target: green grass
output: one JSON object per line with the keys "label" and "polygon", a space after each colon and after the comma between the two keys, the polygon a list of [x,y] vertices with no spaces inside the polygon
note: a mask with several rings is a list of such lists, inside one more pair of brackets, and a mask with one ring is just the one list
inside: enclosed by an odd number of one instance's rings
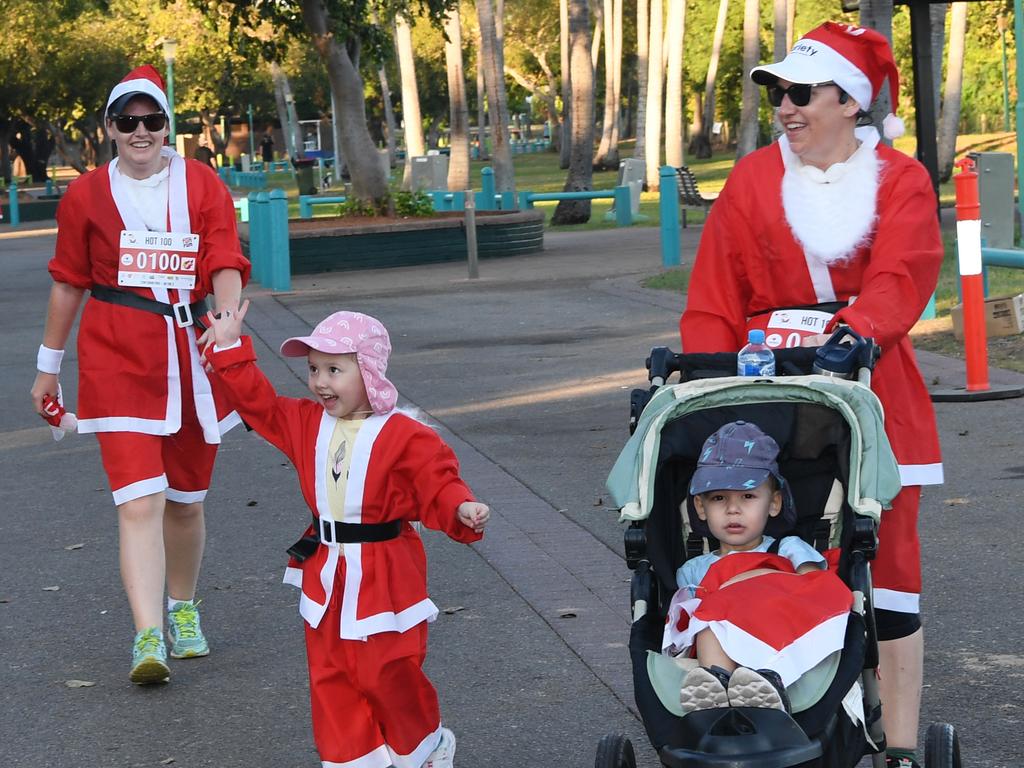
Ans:
{"label": "green grass", "polygon": [[690,272],[688,268],[683,267],[681,268],[671,269],[645,279],[641,284],[646,288],[666,290],[681,293],[685,293],[688,287]]}
{"label": "green grass", "polygon": [[[517,191],[558,192],[564,188],[568,171],[558,168],[558,153],[548,151],[540,153],[517,155],[513,158]],[[734,151],[719,151],[713,158],[701,160],[687,155],[685,161],[696,176],[702,192],[716,192],[721,190],[735,162]],[[1016,153],[1016,142],[1014,133],[993,133],[960,136],[957,145],[958,158],[968,151],[995,151]],[[592,215],[588,224],[551,227],[554,231],[607,229],[616,227],[614,220],[605,220],[605,214],[611,209],[611,200],[597,200],[592,202]],[[298,216],[297,192],[293,174],[286,172],[269,174],[268,186],[279,186],[289,194],[289,215]],[[660,226],[658,193],[646,192],[641,195],[640,211],[644,219],[633,226]],[[592,189],[613,189],[617,179],[617,169],[593,172]],[[940,204],[945,207],[953,206],[955,199],[954,184],[952,180],[940,184]],[[491,165],[491,161],[471,161],[471,185],[479,190],[481,168]],[[910,156],[915,153],[916,141],[911,135],[896,140],[895,147]],[[620,158],[633,157],[634,141],[620,142]],[[535,207],[544,212],[549,222],[557,202],[538,202]],[[326,206],[313,209],[316,217],[336,215],[333,207]],[[689,220],[697,225],[703,223],[703,212],[691,209],[688,213]],[[344,194],[343,188],[332,188],[324,194]],[[401,173],[401,165],[395,171]]]}

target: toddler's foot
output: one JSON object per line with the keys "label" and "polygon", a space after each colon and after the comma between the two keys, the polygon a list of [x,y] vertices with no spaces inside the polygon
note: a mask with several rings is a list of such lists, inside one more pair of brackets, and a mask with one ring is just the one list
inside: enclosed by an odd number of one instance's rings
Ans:
{"label": "toddler's foot", "polygon": [[728,697],[731,707],[773,708],[790,712],[790,703],[781,679],[777,673],[768,669],[754,670],[740,666],[731,676],[728,688]]}
{"label": "toddler's foot", "polygon": [[452,731],[443,727],[441,729],[441,738],[438,745],[425,762],[423,768],[453,768],[453,760],[456,747],[456,740]]}
{"label": "toddler's foot", "polygon": [[717,666],[707,667],[698,667],[689,671],[683,680],[680,693],[680,705],[684,714],[699,710],[726,707],[730,704],[727,689],[731,675],[725,670]]}

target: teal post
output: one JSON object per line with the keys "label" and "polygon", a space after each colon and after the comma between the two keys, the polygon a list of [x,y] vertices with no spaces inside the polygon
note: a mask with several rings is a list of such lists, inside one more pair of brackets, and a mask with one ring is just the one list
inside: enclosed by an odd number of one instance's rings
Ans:
{"label": "teal post", "polygon": [[312,205],[311,207],[309,196],[305,195],[299,195],[299,214],[301,219],[308,219],[312,218]]}
{"label": "teal post", "polygon": [[614,203],[616,223],[617,227],[627,227],[632,225],[632,214],[631,195],[629,186],[619,186],[614,188]]}
{"label": "teal post", "polygon": [[267,258],[266,253],[269,233],[267,229],[267,216],[269,201],[268,195],[265,191],[249,193],[250,209],[250,258],[252,265],[252,278],[261,284],[265,284],[267,279]]}
{"label": "teal post", "polygon": [[531,198],[532,194],[530,191],[521,191],[519,194],[519,208],[522,210],[528,210],[534,208],[533,203]]}
{"label": "teal post", "polygon": [[675,180],[676,172],[672,166],[661,166],[659,173],[659,204],[661,239],[662,263],[664,267],[680,266],[680,225],[678,188]]}
{"label": "teal post", "polygon": [[495,210],[495,185],[493,168],[488,166],[481,169],[481,195],[483,204],[477,206],[478,209],[485,210]]}
{"label": "teal post", "polygon": [[289,239],[288,230],[288,206],[286,193],[281,189],[273,189],[269,194],[269,242],[268,279],[265,285],[273,291],[289,291],[291,286]]}
{"label": "teal post", "polygon": [[923,311],[920,319],[926,320],[936,319],[936,298],[934,293],[933,293]]}
{"label": "teal post", "polygon": [[16,226],[20,224],[20,215],[18,203],[18,192],[16,180],[12,176],[12,180],[9,189],[9,222],[12,226]]}
{"label": "teal post", "polygon": [[500,195],[501,200],[500,205],[500,210],[505,211],[516,210],[516,197],[514,191],[503,191]]}

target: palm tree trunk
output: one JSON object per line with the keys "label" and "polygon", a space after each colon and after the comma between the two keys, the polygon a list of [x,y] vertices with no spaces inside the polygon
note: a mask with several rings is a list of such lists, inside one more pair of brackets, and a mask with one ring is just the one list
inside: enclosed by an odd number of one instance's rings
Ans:
{"label": "palm tree trunk", "polygon": [[508,134],[509,118],[503,70],[502,66],[503,54],[499,51],[494,8],[491,0],[476,0],[477,12],[481,35],[481,49],[494,145],[493,160],[496,190],[502,192],[515,190],[514,171]]}
{"label": "palm tree trunk", "polygon": [[415,61],[413,51],[410,26],[406,18],[399,14],[395,17],[395,39],[401,80],[402,108],[406,154],[403,175],[403,188],[409,189],[411,181],[412,158],[425,155],[425,145],[415,69]]}
{"label": "palm tree trunk", "polygon": [[703,102],[699,123],[700,129],[695,135],[690,147],[690,153],[699,158],[705,159],[712,157],[711,142],[711,133],[715,115],[715,92],[717,73],[723,42],[728,12],[728,0],[720,0],[712,47],[706,78]]}
{"label": "palm tree trunk", "polygon": [[641,159],[645,158],[647,82],[648,82],[649,40],[647,32],[649,28],[649,16],[650,0],[637,0],[637,75],[638,87],[634,158]]}
{"label": "palm tree trunk", "polygon": [[605,88],[602,133],[598,149],[594,157],[593,164],[601,168],[618,167],[617,157],[611,158],[609,154],[611,145],[612,129],[617,111],[617,102],[614,95],[614,60],[616,53],[614,38],[614,17],[613,0],[603,0],[604,15],[608,22],[604,28],[605,66]]}
{"label": "palm tree trunk", "polygon": [[773,0],[773,61],[780,61],[784,58],[789,48],[787,43],[788,37],[787,14],[788,4],[788,0]]}
{"label": "palm tree trunk", "polygon": [[652,0],[650,8],[650,19],[646,110],[645,127],[645,157],[647,188],[652,191],[659,190],[659,170],[661,155],[661,118],[662,114],[664,73],[663,62],[663,19],[662,0]]}
{"label": "palm tree trunk", "polygon": [[596,72],[598,68],[599,62],[600,51],[604,26],[604,7],[601,0],[594,0],[595,4],[594,9],[594,27],[592,39],[591,55],[592,63],[592,71]]}
{"label": "palm tree trunk", "polygon": [[934,106],[934,115],[939,116],[941,105],[942,77],[942,52],[945,47],[945,27],[946,15],[950,5],[946,3],[929,4],[929,12],[931,35],[933,92]]}
{"label": "palm tree trunk", "polygon": [[[860,0],[860,11],[859,16],[860,26],[873,29],[882,34],[892,43],[893,0]],[[880,135],[884,136],[882,122],[885,116],[892,111],[892,104],[888,87],[883,87],[874,102],[870,110],[872,121]],[[882,142],[891,143],[886,139],[882,138]]]}
{"label": "palm tree trunk", "polygon": [[682,82],[683,57],[686,5],[685,0],[669,0],[666,38],[668,42],[667,75],[665,106],[665,160],[667,165],[678,167],[685,165],[683,150],[684,134],[683,115],[684,111]]}
{"label": "palm tree trunk", "polygon": [[623,52],[623,0],[613,0],[613,24],[614,30],[613,39],[615,50],[613,65],[613,101],[614,105],[612,131],[609,152],[610,161],[617,167],[619,160],[619,151],[618,147],[620,135],[621,119],[622,64]]}
{"label": "palm tree trunk", "polygon": [[[570,56],[572,91],[572,121],[573,129],[570,166],[564,191],[591,190],[593,174],[592,158],[594,125],[593,119],[594,103],[593,67],[589,49],[590,45],[589,10],[586,0],[569,0]],[[591,212],[591,200],[561,200],[552,216],[552,224],[574,224],[588,222]]]}
{"label": "palm tree trunk", "polygon": [[282,131],[285,141],[285,148],[289,158],[297,158],[298,146],[301,142],[301,137],[298,126],[294,123],[289,105],[291,94],[290,86],[287,76],[276,61],[270,64],[271,71],[275,92],[275,99]]}
{"label": "palm tree trunk", "polygon": [[391,96],[387,75],[385,67],[381,66],[378,70],[378,77],[380,81],[385,119],[385,125],[387,134],[386,139],[389,167],[394,168],[396,164],[396,144],[397,126],[392,105]]}
{"label": "palm tree trunk", "polygon": [[966,36],[968,4],[964,2],[957,2],[952,5],[950,25],[947,71],[942,107],[938,153],[940,181],[948,181],[952,173],[961,108],[962,84]]}
{"label": "palm tree trunk", "polygon": [[314,46],[325,63],[331,88],[338,105],[341,125],[342,153],[347,161],[352,182],[352,197],[380,202],[387,194],[387,174],[367,127],[363,82],[358,69],[359,40],[340,41],[328,30],[328,17],[323,0],[302,0],[304,21],[311,34]]}
{"label": "palm tree trunk", "polygon": [[446,37],[445,50],[450,112],[450,153],[447,185],[449,190],[463,190],[469,188],[469,154],[468,109],[466,94],[465,76],[463,66],[460,16],[458,6],[454,6],[448,13],[445,19],[444,28]]}
{"label": "palm tree trunk", "polygon": [[759,10],[759,0],[745,0],[743,30],[743,76],[741,116],[737,149],[737,160],[756,149],[759,131],[758,114],[760,91],[758,87],[747,75],[759,62],[760,54],[759,31],[760,27]]}
{"label": "palm tree trunk", "polygon": [[560,24],[560,55],[562,112],[561,141],[559,155],[559,167],[564,170],[569,167],[571,142],[571,82],[568,9],[568,0],[559,0]]}
{"label": "palm tree trunk", "polygon": [[786,0],[786,51],[788,52],[792,47],[795,41],[795,24],[796,4],[797,0]]}
{"label": "palm tree trunk", "polygon": [[477,134],[478,160],[490,160],[487,142],[487,108],[482,46],[479,34],[476,39],[477,49],[476,83],[477,95]]}

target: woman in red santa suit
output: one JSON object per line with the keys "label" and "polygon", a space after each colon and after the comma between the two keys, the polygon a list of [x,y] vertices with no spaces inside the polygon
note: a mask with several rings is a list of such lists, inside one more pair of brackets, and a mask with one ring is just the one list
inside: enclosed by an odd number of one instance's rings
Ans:
{"label": "woman in red santa suit", "polygon": [[[919,617],[920,563],[917,523],[921,486],[943,482],[935,417],[908,336],[935,288],[943,254],[936,213],[937,203],[928,174],[920,163],[883,144],[874,127],[858,127],[887,78],[894,110],[898,101],[898,75],[888,41],[872,30],[827,22],[798,41],[783,61],[753,69],[751,79],[766,88],[784,133],[777,142],[738,161],[705,225],[679,327],[685,352],[738,350],[745,342],[748,328],[763,328],[772,346],[821,344],[826,332],[840,323],[876,340],[884,350],[871,384],[886,411],[886,432],[899,462],[904,489],[882,517],[877,558],[873,563],[874,597],[881,648],[881,684],[889,766],[914,767],[923,662],[923,639]],[[884,120],[887,139],[903,133],[901,122],[891,114]]]}
{"label": "woman in red santa suit", "polygon": [[169,680],[163,625],[165,583],[171,656],[180,659],[208,654],[194,598],[205,540],[204,503],[221,434],[241,420],[226,409],[199,362],[196,320],[204,316],[210,295],[217,311],[236,309],[250,268],[240,251],[232,200],[225,186],[208,166],[182,158],[167,145],[169,107],[160,76],[154,68],[143,65],[111,90],[106,109],[106,126],[117,148],[117,158],[72,182],[59,207],[57,245],[48,269],[54,279],[31,398],[38,413],[47,395],[58,398],[60,364],[65,344],[86,292],[90,291],[78,331],[78,431],[97,433],[103,462],[118,511],[121,572],[136,630],[130,679],[139,685]]}

